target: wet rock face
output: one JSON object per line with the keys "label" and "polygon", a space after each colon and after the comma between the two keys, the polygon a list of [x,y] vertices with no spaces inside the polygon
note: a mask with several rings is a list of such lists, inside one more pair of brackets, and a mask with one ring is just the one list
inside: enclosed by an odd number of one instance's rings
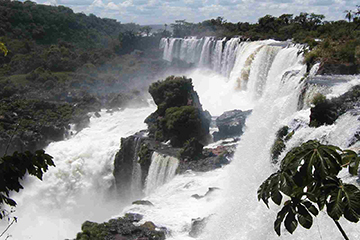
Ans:
{"label": "wet rock face", "polygon": [[358,65],[354,64],[349,64],[333,63],[326,62],[322,63],[317,73],[317,75],[351,75],[358,74],[360,71],[360,69]]}
{"label": "wet rock face", "polygon": [[333,124],[337,118],[349,110],[356,109],[360,108],[360,84],[352,88],[344,94],[336,98],[330,100],[326,99],[320,101],[311,109],[310,122],[310,126],[317,127],[327,124]]}
{"label": "wet rock face", "polygon": [[165,232],[156,230],[156,225],[151,222],[147,222],[140,226],[135,226],[132,220],[127,218],[118,218],[116,219],[111,219],[110,221],[100,224],[88,221],[82,224],[81,232],[77,234],[76,240],[84,240],[88,239],[97,240],[160,240],[165,240]]}
{"label": "wet rock face", "polygon": [[114,163],[114,169],[113,174],[115,178],[116,191],[123,196],[128,196],[131,192],[131,186],[132,176],[134,165],[134,161],[137,161],[141,140],[141,136],[137,135],[132,135],[126,138],[121,138],[121,144],[120,151],[116,155]]}
{"label": "wet rock face", "polygon": [[246,111],[236,110],[231,110],[233,111],[229,111],[225,112],[216,119],[216,124],[219,129],[219,132],[217,132],[213,133],[214,141],[217,141],[223,139],[240,136],[243,132],[243,126],[244,128],[246,118],[250,115],[252,111],[250,110]]}

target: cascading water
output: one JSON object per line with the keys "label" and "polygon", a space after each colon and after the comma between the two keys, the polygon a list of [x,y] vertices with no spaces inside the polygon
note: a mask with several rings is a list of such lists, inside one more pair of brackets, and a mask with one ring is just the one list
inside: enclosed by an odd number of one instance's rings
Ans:
{"label": "cascading water", "polygon": [[112,193],[114,178],[112,173],[115,154],[119,151],[120,137],[125,137],[145,128],[144,119],[156,108],[151,104],[149,108],[127,109],[109,114],[105,110],[100,112],[101,118],[92,117],[89,126],[67,140],[52,143],[44,150],[54,157],[56,168],[50,168],[41,181],[29,176],[24,183],[24,190],[13,196],[18,203],[15,214],[19,221],[9,229],[8,234],[15,240],[30,239],[56,239],[63,240],[68,238],[73,239],[80,230],[81,225],[85,220],[104,221],[124,207],[123,200]]}
{"label": "cascading water", "polygon": [[[305,84],[303,77],[305,73],[305,67],[302,63],[302,57],[297,46],[280,47],[272,45],[273,41],[253,42],[241,42],[237,39],[233,39],[226,42],[221,59],[222,70],[214,69],[215,74],[208,70],[196,70],[188,74],[192,77],[196,89],[199,93],[204,109],[209,109],[212,114],[217,113],[221,110],[227,110],[228,105],[234,106],[232,101],[228,101],[227,95],[238,95],[237,108],[244,109],[253,108],[253,113],[246,121],[246,130],[239,144],[232,163],[216,176],[219,181],[210,183],[214,186],[222,186],[221,199],[216,202],[219,206],[213,207],[214,199],[208,199],[208,210],[197,212],[199,218],[212,215],[206,229],[199,239],[222,239],[226,240],[251,239],[257,240],[266,239],[342,239],[341,235],[330,218],[323,212],[314,221],[314,227],[310,230],[306,230],[299,227],[292,236],[283,229],[282,236],[278,237],[273,229],[273,224],[279,207],[272,204],[268,210],[262,202],[258,202],[256,192],[261,183],[272,173],[276,170],[276,166],[270,165],[270,149],[275,137],[275,133],[281,126],[295,124],[299,128],[287,145],[287,150],[309,139],[317,139],[344,147],[353,140],[352,136],[359,131],[359,118],[349,113],[341,117],[334,125],[322,127],[315,130],[308,127],[309,109],[304,106],[304,110],[297,112],[299,99]],[[189,209],[198,207],[190,195],[195,188],[191,179],[187,184],[179,185],[169,183],[163,187],[163,191],[157,191],[156,195],[162,195],[166,189],[176,188],[183,195],[188,192],[187,196],[175,202],[187,201]],[[322,92],[326,93],[328,97],[333,97],[345,92],[350,86],[360,84],[359,77],[348,77],[355,79],[344,84],[338,84]],[[189,230],[189,225],[182,224],[182,228],[168,218],[169,224],[158,218],[159,225],[172,226],[177,234],[169,239],[191,239],[184,232]],[[341,220],[342,224],[352,240],[360,238],[360,232],[354,224]],[[165,208],[168,213],[178,207],[168,201],[160,202],[155,195],[149,195],[148,199],[155,202],[159,205],[156,209]],[[242,91],[233,90],[245,69],[248,74],[247,89]],[[217,81],[220,73],[230,77],[216,86],[217,90],[207,95],[213,83],[206,83],[212,73],[211,81]],[[157,210],[138,210],[154,221],[160,213],[156,213]],[[221,90],[226,84],[230,85],[228,94],[222,94]],[[235,52],[227,52],[226,47],[231,45],[237,54],[228,57]],[[308,98],[314,95],[320,87],[314,87]],[[190,213],[184,213],[188,218],[188,224],[194,216]],[[318,130],[318,134],[309,134]],[[222,103],[216,105],[216,100]]]}
{"label": "cascading water", "polygon": [[175,175],[176,170],[179,164],[179,162],[177,158],[171,156],[165,155],[159,154],[161,153],[154,152],[151,158],[151,163],[146,181],[145,186],[145,194],[148,195],[160,186],[170,181]]}
{"label": "cascading water", "polygon": [[[80,229],[80,224],[86,220],[105,221],[111,214],[130,212],[143,214],[144,218],[139,224],[151,220],[158,226],[166,227],[171,233],[167,238],[179,240],[192,239],[188,236],[192,219],[210,217],[207,226],[199,239],[230,240],[234,239],[342,239],[330,219],[323,212],[315,220],[311,230],[305,230],[299,227],[292,236],[285,231],[279,238],[272,227],[279,207],[271,205],[269,210],[262,202],[258,202],[256,192],[261,182],[277,169],[270,162],[270,149],[275,137],[275,132],[285,124],[298,130],[287,144],[287,150],[309,139],[317,138],[324,142],[346,147],[353,141],[354,132],[359,132],[358,118],[350,113],[344,114],[334,125],[320,127],[315,130],[307,126],[310,111],[305,103],[301,111],[297,111],[299,98],[303,93],[305,68],[298,46],[288,45],[283,46],[274,40],[251,42],[244,42],[238,38],[218,40],[214,38],[198,39],[194,37],[185,39],[174,38],[161,40],[165,60],[179,59],[194,64],[198,68],[184,74],[192,78],[195,89],[198,93],[204,109],[216,116],[228,110],[239,109],[243,110],[254,109],[246,123],[246,130],[240,141],[233,160],[227,167],[204,173],[187,172],[181,175],[174,176],[178,161],[173,158],[166,159],[158,153],[154,153],[145,185],[146,199],[152,202],[154,206],[131,205],[127,207],[121,212],[121,199],[113,199],[114,203],[109,205],[109,197],[114,197],[109,190],[113,182],[112,163],[119,146],[119,139],[146,128],[142,120],[155,110],[154,106],[142,109],[129,109],[111,114],[102,112],[102,118],[92,118],[90,126],[68,140],[51,144],[45,151],[54,156],[57,167],[46,173],[43,182],[37,182],[32,177],[27,180],[22,193],[16,197],[18,204],[16,215],[20,222],[10,229],[13,239],[58,239],[73,238]],[[353,79],[343,84],[332,86],[323,91],[328,97],[338,96],[351,86],[360,84],[359,77]],[[360,232],[355,224],[351,224],[340,221],[351,239],[360,239]],[[135,158],[132,172],[134,188],[138,187],[137,183],[139,169]],[[311,91],[305,94],[309,100],[319,90],[315,86]],[[209,187],[221,188],[208,194]],[[195,193],[204,197],[199,199],[192,197]]]}
{"label": "cascading water", "polygon": [[[133,166],[132,165],[131,180],[130,186],[131,194],[131,199],[135,199],[141,197],[142,189],[142,175],[141,166],[139,162],[138,161],[138,153],[140,149],[141,145],[141,139],[139,138],[137,138],[135,142],[135,153],[132,160]],[[119,196],[121,196],[121,192],[118,192]]]}

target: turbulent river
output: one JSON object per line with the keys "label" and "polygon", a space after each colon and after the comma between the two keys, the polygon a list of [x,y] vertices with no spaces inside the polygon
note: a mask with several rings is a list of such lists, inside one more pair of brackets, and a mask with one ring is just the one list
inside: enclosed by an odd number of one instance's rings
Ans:
{"label": "turbulent river", "polygon": [[[183,74],[193,79],[193,83],[204,109],[209,110],[213,116],[218,116],[228,110],[239,109],[243,110],[254,109],[246,123],[245,132],[242,136],[232,162],[223,168],[204,173],[189,172],[179,175],[168,174],[165,185],[151,183],[157,181],[156,170],[144,191],[144,199],[151,201],[155,206],[130,205],[127,198],[116,197],[112,193],[114,155],[119,149],[120,139],[147,127],[142,120],[157,108],[152,103],[148,108],[132,109],[111,113],[101,112],[101,117],[91,117],[90,126],[66,140],[50,144],[45,150],[54,157],[56,167],[46,173],[43,182],[28,177],[24,185],[25,190],[14,196],[18,203],[15,214],[19,222],[10,228],[9,233],[13,239],[57,239],[74,238],[84,220],[105,221],[114,216],[121,216],[127,212],[139,213],[145,216],[141,222],[152,221],[158,226],[166,227],[169,232],[166,239],[186,240],[193,239],[189,235],[192,219],[212,216],[199,239],[218,240],[252,239],[256,240],[271,239],[343,239],[333,223],[324,213],[317,217],[311,230],[305,230],[300,227],[291,235],[285,232],[279,238],[273,229],[273,224],[279,207],[271,205],[269,210],[262,202],[258,202],[256,193],[259,185],[278,168],[270,163],[270,149],[275,139],[275,132],[286,124],[297,131],[287,145],[287,150],[310,139],[317,139],[324,143],[334,144],[346,149],[354,134],[360,131],[358,117],[351,114],[344,114],[332,125],[315,128],[308,127],[310,110],[306,99],[310,99],[316,92],[321,92],[330,98],[338,96],[348,90],[351,86],[360,84],[360,76],[341,77],[342,81],[336,81],[336,77],[330,79],[333,83],[328,86],[309,84],[304,98],[299,97],[304,91],[306,80],[304,76],[306,71],[300,46],[273,41],[243,42],[236,38],[227,41],[210,38],[162,39],[161,46],[164,50],[164,59],[170,62],[179,59],[194,64],[194,68]],[[360,228],[355,224],[340,221],[351,239],[360,239]],[[211,186],[220,188],[200,200],[190,197],[194,194],[204,195]],[[359,150],[360,144],[352,147]],[[355,182],[351,177],[347,180]]]}

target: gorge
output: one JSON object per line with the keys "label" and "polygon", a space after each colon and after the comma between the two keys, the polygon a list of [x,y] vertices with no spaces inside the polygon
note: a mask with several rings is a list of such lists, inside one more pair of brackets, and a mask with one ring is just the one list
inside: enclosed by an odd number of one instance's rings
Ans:
{"label": "gorge", "polygon": [[[317,64],[308,74],[303,61],[302,51],[304,46],[270,40],[250,42],[238,38],[222,39],[207,37],[200,39],[194,37],[185,39],[174,38],[162,39],[160,45],[163,50],[165,60],[169,62],[177,60],[184,61],[193,66],[181,74],[192,78],[194,88],[197,92],[204,110],[208,110],[213,117],[229,110],[253,110],[246,121],[244,130],[231,163],[225,167],[207,172],[188,171],[180,175],[174,175],[174,169],[167,170],[151,163],[148,181],[146,191],[133,197],[115,195],[114,190],[113,161],[119,149],[119,138],[128,136],[146,128],[144,120],[156,107],[151,101],[147,107],[133,109],[127,108],[118,112],[100,112],[101,117],[91,116],[89,127],[62,141],[51,143],[45,150],[54,156],[56,167],[45,174],[42,184],[29,177],[24,184],[26,189],[15,198],[19,204],[16,213],[20,221],[9,230],[12,239],[72,239],[80,229],[80,224],[86,220],[103,221],[115,216],[121,216],[128,212],[141,214],[145,217],[140,222],[152,221],[157,226],[167,228],[167,239],[194,239],[189,236],[192,219],[210,217],[199,239],[279,239],[273,229],[273,223],[278,207],[272,204],[269,211],[264,204],[257,201],[256,192],[262,181],[279,167],[271,163],[271,148],[275,140],[276,132],[283,126],[288,126],[294,133],[281,156],[293,147],[311,139],[317,139],[322,142],[359,151],[359,140],[354,140],[360,131],[358,109],[353,110],[340,116],[334,124],[322,126],[317,128],[309,127],[311,99],[319,92],[330,99],[339,96],[360,83],[360,76],[337,76],[327,77],[315,76]],[[328,217],[322,214],[316,221],[312,230],[298,229],[293,235],[283,234],[281,239],[342,239]],[[360,232],[356,224],[350,224],[344,221],[342,223],[351,240],[360,238]],[[154,206],[129,204],[140,197],[151,202]],[[162,172],[166,180],[160,183],[166,183],[160,187],[156,172]],[[177,166],[176,160],[168,159],[172,166]],[[199,200],[191,196],[195,194],[204,195]],[[207,194],[208,188],[220,188]],[[153,156],[153,161],[160,161],[158,156]],[[355,182],[356,178],[348,178],[347,181]],[[324,78],[327,84],[319,84]]]}

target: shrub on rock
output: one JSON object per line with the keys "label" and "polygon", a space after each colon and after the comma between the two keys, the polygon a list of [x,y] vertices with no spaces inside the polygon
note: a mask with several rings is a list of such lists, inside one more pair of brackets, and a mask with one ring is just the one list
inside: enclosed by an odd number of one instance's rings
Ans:
{"label": "shrub on rock", "polygon": [[180,159],[184,159],[188,160],[188,159],[192,160],[196,160],[202,156],[202,151],[204,146],[200,143],[194,138],[189,139],[191,140],[186,141],[183,148],[179,151]]}
{"label": "shrub on rock", "polygon": [[185,77],[177,77],[171,76],[162,81],[158,81],[150,86],[149,91],[158,107],[156,111],[149,116],[145,121],[148,125],[149,135],[159,141],[165,141],[170,140],[173,147],[182,147],[185,142],[191,138],[195,138],[199,141],[204,141],[209,132],[209,128],[211,117],[207,111],[203,111],[197,94],[193,89],[192,80]]}
{"label": "shrub on rock", "polygon": [[159,81],[151,84],[149,88],[149,92],[153,98],[158,107],[157,113],[160,115],[164,115],[167,108],[183,106],[188,105],[189,101],[193,100],[192,92],[194,92],[192,84],[192,80],[185,77],[181,77],[169,76],[163,81]]}

